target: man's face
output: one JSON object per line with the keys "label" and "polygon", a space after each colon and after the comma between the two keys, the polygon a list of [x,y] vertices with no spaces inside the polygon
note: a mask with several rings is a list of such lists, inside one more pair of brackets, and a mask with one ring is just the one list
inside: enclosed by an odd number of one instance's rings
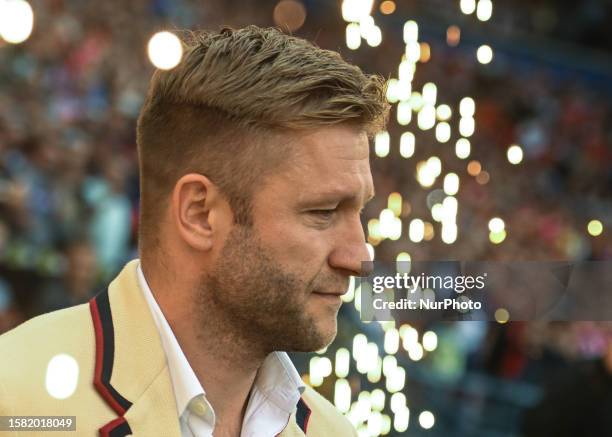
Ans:
{"label": "man's face", "polygon": [[298,138],[292,148],[291,157],[260,186],[255,188],[253,199],[253,227],[234,226],[213,269],[204,279],[204,287],[211,291],[214,305],[225,312],[232,324],[240,333],[269,351],[276,350],[313,351],[328,345],[335,336],[337,327],[336,316],[341,303],[340,295],[347,291],[349,275],[360,275],[361,262],[369,259],[360,218],[360,210],[373,194],[372,178],[369,165],[369,149],[366,135],[352,128],[336,126],[317,130]]}

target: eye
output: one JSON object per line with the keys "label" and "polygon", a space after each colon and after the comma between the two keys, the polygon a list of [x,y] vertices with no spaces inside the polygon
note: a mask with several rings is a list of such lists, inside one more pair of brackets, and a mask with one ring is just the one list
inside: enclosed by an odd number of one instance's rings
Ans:
{"label": "eye", "polygon": [[321,209],[308,211],[312,214],[321,219],[327,220],[331,219],[336,211],[336,208],[332,209]]}

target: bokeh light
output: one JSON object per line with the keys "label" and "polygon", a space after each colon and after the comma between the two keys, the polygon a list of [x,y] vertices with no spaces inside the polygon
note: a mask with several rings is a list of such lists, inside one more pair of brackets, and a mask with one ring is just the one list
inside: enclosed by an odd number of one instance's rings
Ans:
{"label": "bokeh light", "polygon": [[488,45],[481,45],[477,50],[477,60],[482,64],[489,64],[493,59],[493,52],[492,48]]}
{"label": "bokeh light", "polygon": [[505,224],[504,222],[501,218],[497,217],[493,217],[489,222],[488,226],[490,231],[495,233],[500,232],[505,229]]}
{"label": "bokeh light", "polygon": [[436,109],[436,115],[439,121],[446,121],[450,119],[452,115],[452,110],[449,105],[444,104],[440,104]]}
{"label": "bokeh light", "polygon": [[473,13],[476,9],[476,0],[460,0],[460,8],[463,13],[467,15],[469,15]]}
{"label": "bokeh light", "polygon": [[294,32],[302,27],[306,19],[306,9],[302,2],[295,0],[281,0],[275,7],[273,13],[273,19],[276,25],[282,29],[290,32]]}
{"label": "bokeh light", "polygon": [[431,104],[425,104],[419,112],[417,118],[417,123],[418,127],[422,130],[428,130],[434,127],[436,120],[436,112],[435,107]]}
{"label": "bokeh light", "polygon": [[443,185],[444,187],[444,191],[447,195],[452,196],[458,193],[459,187],[459,176],[455,173],[449,173],[445,176]]}
{"label": "bokeh light", "polygon": [[447,28],[447,44],[452,47],[454,47],[458,45],[460,41],[461,33],[461,31],[459,27],[455,25],[452,25]]}
{"label": "bokeh light", "polygon": [[148,55],[151,62],[157,68],[164,70],[168,70],[177,66],[181,61],[183,50],[182,44],[179,38],[173,33],[166,31],[162,31],[153,35],[149,41],[148,46]]}
{"label": "bokeh light", "polygon": [[376,47],[380,45],[382,41],[382,32],[380,28],[376,26],[373,26],[368,32],[366,36],[366,40],[368,44],[372,47]]}
{"label": "bokeh light", "polygon": [[441,122],[436,125],[435,136],[437,141],[441,143],[445,143],[449,141],[451,136],[451,129],[450,125],[446,122]]}
{"label": "bokeh light", "polygon": [[413,242],[417,243],[423,240],[424,236],[424,224],[423,220],[419,219],[414,219],[410,222],[409,229],[409,239]]}
{"label": "bokeh light", "polygon": [[358,49],[361,44],[361,36],[359,24],[355,23],[349,23],[346,28],[346,44],[349,49],[354,50]]}
{"label": "bokeh light", "polygon": [[382,158],[388,156],[390,149],[390,141],[389,132],[383,131],[376,134],[375,139],[375,153],[377,156]]}
{"label": "bokeh light", "polygon": [[422,343],[423,343],[423,347],[426,351],[430,352],[434,351],[437,347],[438,343],[438,338],[435,332],[431,331],[428,331],[423,334],[423,338]]}
{"label": "bokeh light", "polygon": [[384,0],[380,5],[380,10],[382,14],[387,15],[392,14],[396,9],[396,5],[394,1],[388,0]]}
{"label": "bokeh light", "polygon": [[522,148],[518,145],[514,144],[509,147],[507,151],[507,158],[510,163],[515,165],[520,163],[522,161],[523,157],[523,152]]}
{"label": "bokeh light", "polygon": [[424,42],[420,42],[420,56],[419,61],[423,63],[425,63],[429,61],[431,57],[431,47],[428,43]]}
{"label": "bokeh light", "polygon": [[463,117],[460,119],[459,126],[459,133],[464,137],[469,137],[473,135],[475,130],[475,121],[473,117]]}
{"label": "bokeh light", "polygon": [[505,239],[507,234],[505,230],[502,230],[498,232],[490,232],[489,235],[489,239],[492,243],[497,245],[502,243]]}
{"label": "bokeh light", "polygon": [[348,22],[359,22],[366,17],[370,15],[372,8],[373,4],[373,0],[343,0],[341,8],[342,14],[343,19]]}
{"label": "bokeh light", "polygon": [[430,429],[434,426],[435,422],[435,417],[432,412],[428,411],[424,411],[420,413],[419,418],[419,422],[420,426],[424,429]]}
{"label": "bokeh light", "polygon": [[471,161],[470,161],[467,167],[467,169],[468,173],[472,176],[476,176],[480,173],[482,168],[480,162],[475,160]]}
{"label": "bokeh light", "polygon": [[456,143],[455,150],[456,156],[460,159],[465,159],[469,157],[471,150],[471,145],[468,139],[464,138],[459,138]]}
{"label": "bokeh light", "polygon": [[45,380],[45,384],[47,392],[50,396],[56,399],[66,399],[73,395],[77,388],[79,376],[79,365],[75,358],[67,354],[58,354],[51,358],[47,366]]}
{"label": "bokeh light", "polygon": [[393,425],[395,430],[400,433],[404,432],[408,429],[409,423],[409,418],[410,416],[408,407],[404,407],[398,409],[395,413]]}
{"label": "bokeh light", "polygon": [[473,116],[475,112],[475,100],[470,97],[465,97],[461,99],[459,106],[459,112],[461,116],[461,117],[466,118],[473,117]]}
{"label": "bokeh light", "polygon": [[351,403],[351,391],[349,383],[346,379],[341,378],[335,381],[334,400],[334,404],[343,414],[349,411]]}
{"label": "bokeh light", "polygon": [[32,33],[34,22],[34,14],[32,8],[28,2],[24,0],[0,0],[0,37],[10,44],[18,44],[27,40]]}
{"label": "bokeh light", "polygon": [[587,228],[588,233],[592,236],[598,236],[602,234],[603,230],[603,225],[601,221],[596,219],[592,220],[588,223]]}
{"label": "bokeh light", "polygon": [[415,135],[411,132],[404,132],[400,138],[400,155],[404,158],[409,158],[413,156],[415,149]]}
{"label": "bokeh light", "polygon": [[503,308],[499,308],[494,312],[494,317],[495,319],[498,323],[503,324],[509,321],[510,315],[507,309]]}
{"label": "bokeh light", "polygon": [[405,43],[407,44],[416,42],[418,39],[418,31],[419,33],[418,25],[415,21],[411,20],[405,22],[403,29],[403,38]]}
{"label": "bokeh light", "polygon": [[493,5],[491,0],[479,0],[477,6],[476,12],[477,18],[481,21],[488,21],[492,15]]}
{"label": "bokeh light", "polygon": [[483,185],[487,184],[490,180],[490,175],[487,171],[483,170],[477,174],[475,178],[477,183],[481,185]]}

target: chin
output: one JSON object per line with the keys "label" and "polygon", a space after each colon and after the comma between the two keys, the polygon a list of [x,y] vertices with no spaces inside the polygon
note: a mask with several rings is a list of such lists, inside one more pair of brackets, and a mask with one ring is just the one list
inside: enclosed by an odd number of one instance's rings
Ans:
{"label": "chin", "polygon": [[337,334],[337,321],[335,317],[332,321],[325,321],[319,324],[318,329],[317,344],[313,346],[312,351],[316,351],[324,348],[328,346],[332,343],[335,338]]}
{"label": "chin", "polygon": [[[330,345],[335,338],[337,333],[337,324],[335,319],[332,321],[320,321],[314,324],[311,324],[309,329],[300,329],[298,334],[293,337],[288,343],[285,348],[277,349],[275,350],[283,350],[295,352],[314,352],[322,349]],[[286,332],[278,334],[280,336],[287,333]]]}

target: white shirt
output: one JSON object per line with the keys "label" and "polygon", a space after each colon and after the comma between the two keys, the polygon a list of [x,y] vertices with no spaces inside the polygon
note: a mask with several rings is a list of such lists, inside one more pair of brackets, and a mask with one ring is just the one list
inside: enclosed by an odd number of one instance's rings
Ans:
{"label": "white shirt", "polygon": [[[273,352],[267,356],[257,373],[253,387],[251,391],[242,425],[240,437],[274,437],[285,428],[305,386],[293,364],[285,352]],[[206,398],[206,394],[184,354],[173,332],[156,301],[143,274],[140,263],[137,268],[138,280],[160,335],[162,346],[165,352],[175,396],[182,437],[212,437],[215,425],[215,412]]]}

